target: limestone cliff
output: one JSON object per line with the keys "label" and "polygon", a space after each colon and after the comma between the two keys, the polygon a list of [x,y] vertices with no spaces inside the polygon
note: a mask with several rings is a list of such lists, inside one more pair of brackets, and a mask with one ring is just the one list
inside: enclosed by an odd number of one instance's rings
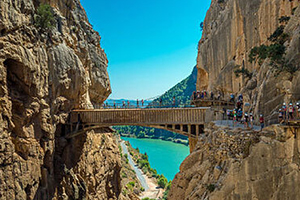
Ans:
{"label": "limestone cliff", "polygon": [[297,188],[300,184],[300,132],[290,129],[286,129],[276,126],[271,127],[262,132],[232,130],[221,127],[210,125],[198,143],[194,152],[190,154],[180,166],[180,172],[174,177],[168,199],[172,200],[185,199],[191,200],[202,199],[213,199],[217,200],[224,199],[269,199],[300,199],[300,192]]}
{"label": "limestone cliff", "polygon": [[[100,36],[91,26],[83,9],[78,0],[13,0],[0,0],[0,7],[0,199],[118,199],[121,191],[120,186],[120,158],[117,147],[108,130],[103,129],[90,132],[72,139],[65,139],[64,137],[68,113],[72,108],[90,108],[95,103],[102,103],[111,92],[109,78],[106,69],[108,62],[105,54],[100,45]],[[40,3],[49,3],[53,9],[55,21],[55,28],[49,32],[40,32],[34,24],[34,17]]]}
{"label": "limestone cliff", "polygon": [[[256,114],[264,113],[267,124],[277,122],[278,110],[283,102],[296,101],[300,99],[299,83],[300,41],[300,16],[299,1],[291,0],[213,0],[205,18],[203,34],[199,44],[197,63],[198,72],[197,89],[218,90],[227,94],[231,93],[244,93],[244,101],[249,102],[251,111]],[[300,135],[299,130],[289,127],[270,126],[261,132],[237,130],[232,130],[210,124],[205,130],[205,134],[200,137],[195,149],[181,165],[180,171],[174,178],[168,199],[174,200],[181,199],[267,199],[300,199],[300,192],[297,188],[300,184]],[[267,40],[281,24],[279,20],[283,16],[289,19],[284,26],[284,32],[287,37],[283,44],[286,49],[284,56],[285,62],[295,65],[297,71],[293,74],[286,72],[279,73],[272,69],[270,59],[266,58],[259,62],[249,63],[249,55],[253,47],[263,45],[270,45],[271,41]],[[236,77],[234,71],[237,66],[242,66],[253,74],[248,77]]]}
{"label": "limestone cliff", "polygon": [[[288,40],[283,44],[287,48],[285,57],[288,63],[294,63],[299,68],[300,55],[299,42],[299,26],[300,16],[299,1],[293,0],[220,0],[212,2],[205,19],[203,34],[198,46],[199,48],[197,60],[198,75],[197,86],[198,91],[205,89],[222,91],[227,95],[232,92],[236,94],[243,93],[246,102],[251,104],[250,110],[256,114],[263,113],[266,117],[266,121],[271,123],[275,121],[280,103],[292,101],[300,100],[299,81],[300,72],[298,71],[293,75],[286,73],[276,74],[270,67],[268,58],[261,64],[249,62],[249,55],[252,48],[263,44],[267,45],[271,43],[268,38],[280,25],[279,19],[283,16],[291,17],[283,31],[288,35]],[[251,78],[240,77],[236,77],[233,69],[237,66],[243,66],[253,74]]]}

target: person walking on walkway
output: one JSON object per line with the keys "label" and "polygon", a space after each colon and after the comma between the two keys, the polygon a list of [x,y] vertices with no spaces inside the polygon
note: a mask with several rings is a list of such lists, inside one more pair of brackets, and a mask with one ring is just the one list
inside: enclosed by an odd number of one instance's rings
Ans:
{"label": "person walking on walkway", "polygon": [[286,103],[283,103],[282,109],[283,113],[283,119],[286,120],[287,119],[286,114],[287,110]]}
{"label": "person walking on walkway", "polygon": [[144,100],[142,98],[141,102],[143,108],[144,105]]}
{"label": "person walking on walkway", "polygon": [[259,119],[261,127],[261,131],[264,127],[264,118],[262,114],[260,114],[260,118]]}
{"label": "person walking on walkway", "polygon": [[250,124],[252,130],[253,128],[254,116],[253,117],[252,113],[250,113]]}
{"label": "person walking on walkway", "polygon": [[175,106],[176,100],[174,95],[173,97],[173,101],[172,104],[174,108]]}
{"label": "person walking on walkway", "polygon": [[128,99],[127,103],[127,107],[130,108],[130,103]]}
{"label": "person walking on walkway", "polygon": [[298,101],[296,104],[296,110],[297,116],[296,114],[297,119],[300,119],[300,105]]}
{"label": "person walking on walkway", "polygon": [[245,119],[244,123],[244,127],[247,128],[249,127],[248,122],[249,122],[249,118],[248,113],[245,113],[244,119]]}
{"label": "person walking on walkway", "polygon": [[137,108],[139,108],[139,100],[137,98]]}
{"label": "person walking on walkway", "polygon": [[288,109],[289,117],[288,115],[289,120],[293,120],[293,118],[294,108],[292,103],[290,103]]}
{"label": "person walking on walkway", "polygon": [[284,116],[282,109],[279,109],[278,121],[280,124],[283,123],[283,114]]}
{"label": "person walking on walkway", "polygon": [[160,98],[159,101],[159,107],[162,107],[162,98]]}

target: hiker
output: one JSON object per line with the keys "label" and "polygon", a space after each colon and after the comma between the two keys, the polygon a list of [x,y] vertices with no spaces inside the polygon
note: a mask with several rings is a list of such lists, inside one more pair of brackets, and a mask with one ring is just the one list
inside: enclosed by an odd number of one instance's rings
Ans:
{"label": "hiker", "polygon": [[127,103],[128,108],[130,108],[130,102],[128,100]]}
{"label": "hiker", "polygon": [[175,107],[176,99],[175,101],[175,96],[173,96],[173,102],[172,103],[173,107]]}
{"label": "hiker", "polygon": [[241,103],[239,99],[236,105],[237,107],[237,109],[239,109],[241,108]]}
{"label": "hiker", "polygon": [[139,100],[137,98],[137,108],[139,108]]}
{"label": "hiker", "polygon": [[240,121],[242,121],[243,112],[241,108],[238,110],[237,117],[238,117],[238,121],[242,122]]}
{"label": "hiker", "polygon": [[283,103],[282,109],[283,113],[283,119],[286,120],[286,112],[287,110],[286,103]]}
{"label": "hiker", "polygon": [[284,116],[282,109],[279,109],[278,121],[280,124],[283,123],[283,114]]}
{"label": "hiker", "polygon": [[202,91],[200,95],[200,98],[203,99],[204,99],[204,92]]}
{"label": "hiker", "polygon": [[144,105],[144,100],[142,98],[141,102],[143,108]]}
{"label": "hiker", "polygon": [[235,98],[234,94],[231,93],[230,96],[230,102],[233,102],[233,104],[235,100],[233,99]]}
{"label": "hiker", "polygon": [[252,130],[253,128],[254,116],[253,117],[252,113],[250,113],[250,124]]}
{"label": "hiker", "polygon": [[294,108],[292,103],[290,103],[288,109],[289,116],[288,117],[289,120],[293,119]]}
{"label": "hiker", "polygon": [[243,100],[243,95],[241,94],[238,96],[238,100],[242,102]]}
{"label": "hiker", "polygon": [[217,100],[220,100],[221,96],[220,91],[217,96]]}
{"label": "hiker", "polygon": [[214,98],[214,94],[215,93],[211,92],[211,100],[215,99]]}
{"label": "hiker", "polygon": [[233,125],[235,128],[237,121],[237,112],[234,108],[233,113]]}
{"label": "hiker", "polygon": [[196,100],[197,96],[197,93],[194,91],[192,95],[192,100]]}
{"label": "hiker", "polygon": [[116,109],[116,105],[115,100],[113,104],[114,109]]}
{"label": "hiker", "polygon": [[226,111],[227,117],[227,119],[230,119],[231,117],[231,111],[229,109]]}
{"label": "hiker", "polygon": [[249,117],[247,113],[245,113],[244,119],[245,119],[244,123],[244,127],[246,128],[250,127],[248,125]]}
{"label": "hiker", "polygon": [[296,104],[296,109],[297,117],[296,115],[297,119],[300,119],[300,105],[298,101]]}
{"label": "hiker", "polygon": [[260,118],[259,119],[261,127],[261,131],[264,127],[264,118],[262,114],[260,114]]}
{"label": "hiker", "polygon": [[195,98],[200,99],[201,98],[201,94],[199,90],[198,89],[196,95],[197,97]]}
{"label": "hiker", "polygon": [[122,107],[125,108],[125,101],[122,102]]}
{"label": "hiker", "polygon": [[159,101],[159,106],[162,107],[162,98],[160,98]]}

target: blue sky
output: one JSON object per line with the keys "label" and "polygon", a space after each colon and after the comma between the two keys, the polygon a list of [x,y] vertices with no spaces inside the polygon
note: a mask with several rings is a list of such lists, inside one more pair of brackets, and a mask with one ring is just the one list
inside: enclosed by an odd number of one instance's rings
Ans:
{"label": "blue sky", "polygon": [[160,95],[185,78],[191,73],[192,69],[196,64],[197,50],[197,46],[198,42],[201,37],[200,24],[204,19],[211,0],[188,0],[184,1],[174,0],[81,0],[81,3],[86,11],[90,22],[93,26],[95,30],[99,32],[101,36],[101,46],[105,51],[109,60],[108,71],[112,87],[112,93],[109,98],[144,99]]}

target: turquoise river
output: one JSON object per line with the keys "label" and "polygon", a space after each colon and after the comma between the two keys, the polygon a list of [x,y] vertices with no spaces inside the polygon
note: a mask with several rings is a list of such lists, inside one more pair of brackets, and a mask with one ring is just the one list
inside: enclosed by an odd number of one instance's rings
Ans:
{"label": "turquoise river", "polygon": [[189,154],[189,147],[181,144],[177,144],[172,142],[155,139],[142,139],[134,138],[120,137],[124,140],[130,142],[133,148],[137,148],[138,147],[141,153],[147,153],[149,161],[151,167],[157,170],[158,174],[163,174],[168,180],[172,180],[177,172],[179,172],[179,167],[182,162]]}

